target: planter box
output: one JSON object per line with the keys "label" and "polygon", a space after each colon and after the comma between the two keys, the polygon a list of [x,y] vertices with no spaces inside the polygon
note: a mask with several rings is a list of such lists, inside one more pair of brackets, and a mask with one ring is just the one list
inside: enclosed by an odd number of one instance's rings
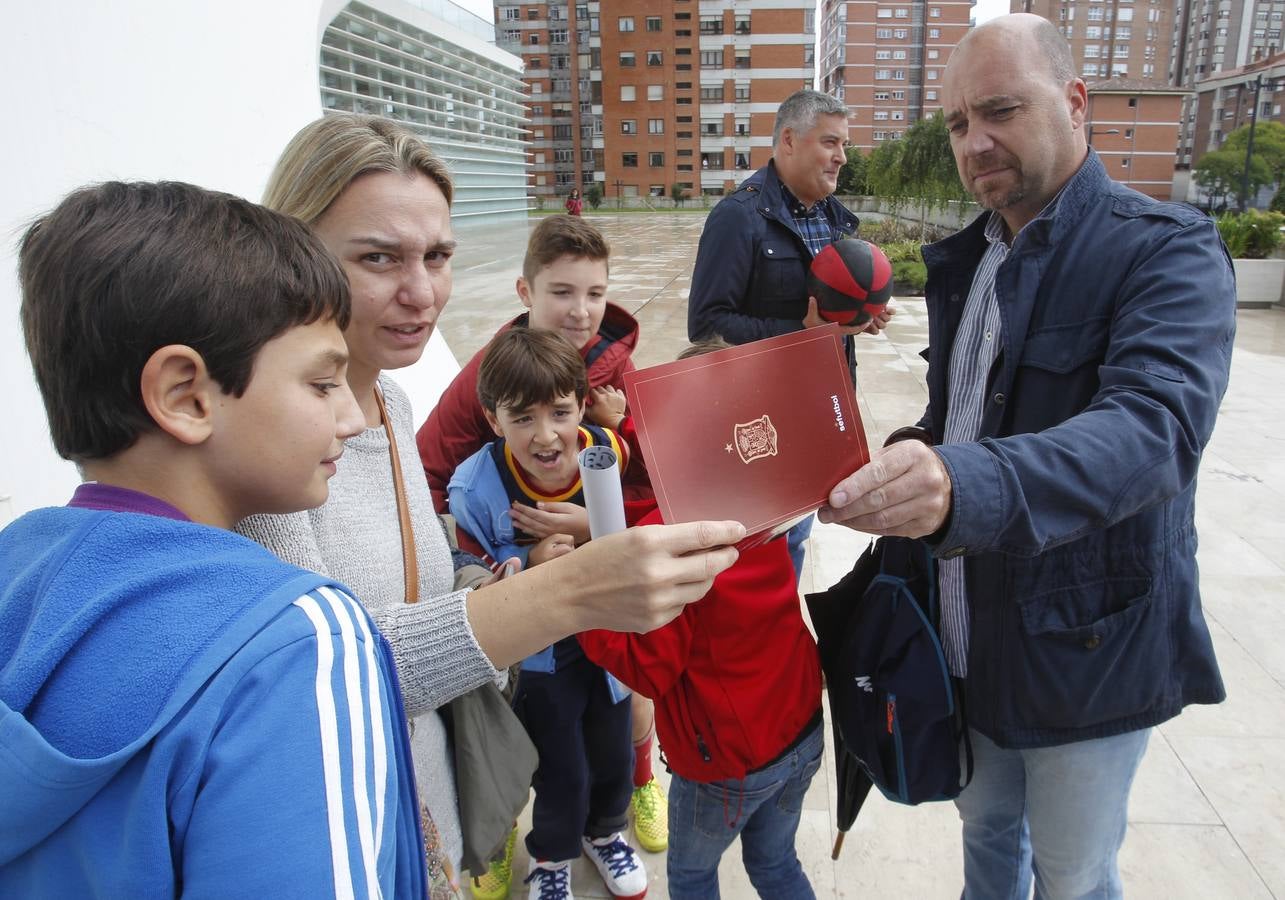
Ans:
{"label": "planter box", "polygon": [[1233,259],[1237,290],[1237,308],[1266,308],[1281,302],[1285,285],[1285,259]]}

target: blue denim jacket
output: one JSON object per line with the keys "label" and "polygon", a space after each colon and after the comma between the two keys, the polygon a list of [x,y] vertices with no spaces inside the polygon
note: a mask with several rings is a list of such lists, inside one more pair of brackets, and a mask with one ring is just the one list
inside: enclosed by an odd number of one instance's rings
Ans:
{"label": "blue denim jacket", "polygon": [[[736,345],[800,330],[808,308],[807,275],[812,258],[786,205],[774,164],[770,163],[746,179],[736,191],[719,202],[709,214],[701,236],[690,289],[688,315],[688,336],[693,341],[715,334]],[[858,218],[831,196],[822,201],[836,240],[856,234]],[[852,337],[844,338],[850,369],[854,362]]]}
{"label": "blue denim jacket", "polygon": [[[1092,150],[1055,205],[1021,231],[994,285],[1003,320],[1002,351],[989,376],[980,441],[936,447],[953,480],[952,514],[935,548],[939,556],[963,555],[972,621],[966,696],[971,724],[1003,747],[1029,747],[1107,736],[1161,723],[1190,703],[1216,703],[1225,695],[1200,603],[1193,510],[1197,469],[1227,383],[1234,332],[1235,285],[1230,259],[1211,220],[1191,207],[1155,201],[1110,180]],[[921,424],[932,437],[944,434],[950,349],[983,247],[985,214],[967,228],[923,251],[928,268],[929,406]]]}

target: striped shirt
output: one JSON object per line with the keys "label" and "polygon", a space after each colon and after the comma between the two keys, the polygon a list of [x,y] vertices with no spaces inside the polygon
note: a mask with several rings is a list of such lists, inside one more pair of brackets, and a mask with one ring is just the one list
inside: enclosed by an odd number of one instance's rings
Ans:
{"label": "striped shirt", "polygon": [[[984,232],[989,245],[977,268],[950,354],[946,424],[942,443],[972,442],[979,436],[989,374],[1001,347],[1001,317],[994,287],[997,270],[1007,257],[1010,248],[1004,241],[1005,225],[999,214],[993,211]],[[956,557],[939,560],[939,582],[941,594],[941,627],[944,651],[952,673],[959,677],[966,677],[970,619],[964,580],[964,558]]]}
{"label": "striped shirt", "polygon": [[799,233],[813,258],[826,246],[834,242],[834,234],[832,226],[825,214],[824,198],[808,208],[790,192],[783,182],[781,188],[782,196]]}

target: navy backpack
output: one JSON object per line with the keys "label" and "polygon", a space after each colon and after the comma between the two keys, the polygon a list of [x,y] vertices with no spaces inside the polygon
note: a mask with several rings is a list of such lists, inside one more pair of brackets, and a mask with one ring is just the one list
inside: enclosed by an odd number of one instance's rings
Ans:
{"label": "navy backpack", "polygon": [[837,737],[887,799],[908,805],[955,798],[972,777],[972,760],[959,685],[949,672],[939,637],[937,571],[931,553],[922,541],[885,536],[868,548],[847,576],[827,592],[809,595],[807,599],[818,634],[818,648],[826,678]]}

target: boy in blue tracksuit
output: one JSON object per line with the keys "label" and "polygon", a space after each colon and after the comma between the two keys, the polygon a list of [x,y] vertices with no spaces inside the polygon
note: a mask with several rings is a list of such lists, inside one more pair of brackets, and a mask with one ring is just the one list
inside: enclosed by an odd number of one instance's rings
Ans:
{"label": "boy in blue tracksuit", "polygon": [[107,183],[75,192],[27,231],[20,245],[23,329],[57,452],[79,465],[85,479],[67,506],[31,511],[0,534],[0,897],[423,897],[424,854],[404,717],[390,649],[344,587],[287,564],[229,529],[250,513],[295,511],[323,503],[344,439],[362,429],[361,416],[345,382],[349,288],[339,267],[301,223],[245,201],[182,184]]}
{"label": "boy in blue tracksuit", "polygon": [[[480,364],[477,391],[487,420],[498,437],[461,463],[448,483],[449,508],[461,531],[461,545],[474,547],[497,562],[518,557],[527,568],[568,553],[589,535],[577,457],[589,445],[611,446],[625,469],[629,448],[615,432],[582,423],[588,386],[584,360],[566,339],[554,332],[514,327],[494,337]],[[532,832],[526,841],[531,860],[528,878],[530,900],[568,900],[570,896],[570,862],[583,853],[595,864],[614,898],[642,898],[648,882],[641,862],[623,837],[633,785],[633,755],[628,690],[585,656],[574,635],[524,660],[513,704],[538,752]],[[515,526],[509,509],[518,504],[534,507],[540,501],[578,504],[575,519],[566,523],[567,531],[537,539]]]}

